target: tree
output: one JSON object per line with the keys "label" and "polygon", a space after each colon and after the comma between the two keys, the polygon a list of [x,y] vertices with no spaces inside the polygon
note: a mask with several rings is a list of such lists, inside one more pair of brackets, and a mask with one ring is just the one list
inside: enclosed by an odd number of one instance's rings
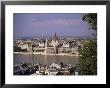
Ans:
{"label": "tree", "polygon": [[60,64],[62,69],[64,65],[62,61]]}
{"label": "tree", "polygon": [[86,42],[85,43],[82,50],[81,48],[79,51],[79,52],[81,56],[79,58],[79,62],[80,70],[82,75],[96,75],[97,73],[97,45],[96,40],[90,40]]}
{"label": "tree", "polygon": [[91,30],[92,29],[97,30],[97,14],[95,13],[91,13],[87,14],[84,14],[82,20],[87,22],[89,25]]}
{"label": "tree", "polygon": [[[97,40],[91,40],[84,42],[83,47],[84,48],[80,48],[79,51],[80,54],[79,59],[79,68],[82,75],[96,75],[97,73]],[[94,30],[96,33],[94,36],[96,36],[97,32],[97,14],[95,13],[90,13],[88,14],[84,14],[83,18],[81,19],[84,21],[88,23],[90,27],[90,29]]]}
{"label": "tree", "polygon": [[84,21],[82,22],[87,22],[88,23],[90,28],[88,28],[94,30],[94,34],[92,34],[96,36],[97,34],[97,13],[90,13],[88,14],[84,14],[82,20]]}

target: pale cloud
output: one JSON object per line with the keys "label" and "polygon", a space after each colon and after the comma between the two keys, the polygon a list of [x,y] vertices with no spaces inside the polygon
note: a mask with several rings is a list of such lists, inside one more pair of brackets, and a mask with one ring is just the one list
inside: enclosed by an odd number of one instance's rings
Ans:
{"label": "pale cloud", "polygon": [[60,27],[71,26],[80,25],[81,24],[81,20],[79,19],[52,19],[50,20],[49,20],[37,21],[38,20],[34,21],[36,20],[32,21],[32,25],[35,27]]}

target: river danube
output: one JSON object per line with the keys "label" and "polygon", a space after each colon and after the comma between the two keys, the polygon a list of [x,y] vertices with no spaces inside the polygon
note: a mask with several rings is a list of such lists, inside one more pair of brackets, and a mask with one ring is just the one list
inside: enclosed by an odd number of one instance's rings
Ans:
{"label": "river danube", "polygon": [[39,55],[35,54],[37,55],[25,54],[14,54],[14,66],[16,64],[20,64],[24,62],[25,63],[33,63],[33,61],[36,65],[36,63],[40,63],[46,65],[51,65],[53,63],[60,64],[62,62],[65,64],[77,64],[78,60],[78,57],[76,56],[67,56],[53,55]]}

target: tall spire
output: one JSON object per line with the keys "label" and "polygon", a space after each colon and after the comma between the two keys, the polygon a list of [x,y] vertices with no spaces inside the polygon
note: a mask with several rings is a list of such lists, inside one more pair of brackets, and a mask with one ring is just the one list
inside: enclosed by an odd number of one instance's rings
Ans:
{"label": "tall spire", "polygon": [[57,40],[58,38],[56,33],[55,31],[54,39]]}
{"label": "tall spire", "polygon": [[45,48],[45,55],[47,51],[47,39],[46,37]]}
{"label": "tall spire", "polygon": [[56,36],[56,31],[55,33],[55,38]]}

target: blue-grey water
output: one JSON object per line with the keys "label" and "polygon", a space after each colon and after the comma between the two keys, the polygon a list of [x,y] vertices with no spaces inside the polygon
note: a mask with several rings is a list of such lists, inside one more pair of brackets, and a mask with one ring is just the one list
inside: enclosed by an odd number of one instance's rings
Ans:
{"label": "blue-grey water", "polygon": [[62,62],[65,64],[76,64],[78,61],[78,57],[74,56],[60,56],[56,55],[58,56],[52,55],[53,56],[49,55],[36,55],[22,54],[14,54],[14,65],[17,64],[24,63],[22,62],[27,63],[34,63],[32,62],[36,63],[40,63],[45,65],[49,65],[53,63],[53,62],[57,64],[60,64]]}

